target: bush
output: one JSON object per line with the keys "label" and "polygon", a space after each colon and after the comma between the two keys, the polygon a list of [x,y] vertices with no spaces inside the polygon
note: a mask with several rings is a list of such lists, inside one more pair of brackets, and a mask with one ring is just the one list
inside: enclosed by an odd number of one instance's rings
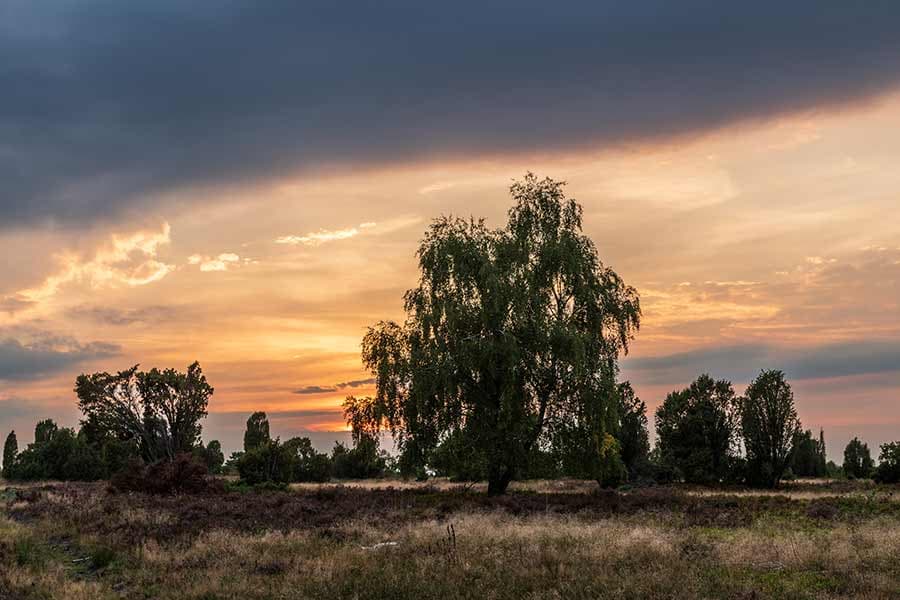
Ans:
{"label": "bush", "polygon": [[335,445],[332,456],[333,472],[335,477],[343,479],[359,479],[381,477],[387,468],[386,456],[378,451],[378,441],[373,437],[363,436],[353,449],[348,449],[345,445],[339,442]]}
{"label": "bush", "polygon": [[287,483],[292,480],[294,468],[294,456],[292,456],[291,449],[277,440],[267,441],[249,451],[243,453],[237,461],[236,466],[242,482],[250,485],[254,485],[266,482]]}
{"label": "bush", "polygon": [[205,493],[222,490],[222,486],[207,476],[207,467],[190,453],[183,453],[176,456],[174,460],[157,462],[151,465],[144,465],[139,459],[134,459],[121,471],[113,476],[110,483],[113,490],[158,494],[189,493]]}
{"label": "bush", "polygon": [[291,480],[298,482],[325,482],[330,479],[332,468],[331,460],[326,454],[317,452],[312,446],[310,439],[297,437],[287,441],[284,445],[288,450],[293,461],[293,471]]}

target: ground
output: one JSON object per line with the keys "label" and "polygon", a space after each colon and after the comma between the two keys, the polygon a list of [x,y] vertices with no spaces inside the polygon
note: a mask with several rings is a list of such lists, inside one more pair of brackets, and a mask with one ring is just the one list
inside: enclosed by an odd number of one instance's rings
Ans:
{"label": "ground", "polygon": [[103,483],[0,484],[0,598],[116,599],[397,598],[885,598],[900,598],[900,488],[880,487],[864,482],[792,482],[777,492],[673,486],[602,492],[592,482],[529,482],[516,484],[506,497],[488,498],[478,486],[378,481],[347,484],[298,485],[289,490],[161,497],[111,493]]}

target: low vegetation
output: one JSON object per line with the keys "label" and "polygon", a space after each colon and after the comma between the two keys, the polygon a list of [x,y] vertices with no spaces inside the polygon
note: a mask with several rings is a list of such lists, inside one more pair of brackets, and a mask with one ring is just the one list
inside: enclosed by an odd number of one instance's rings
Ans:
{"label": "low vegetation", "polygon": [[63,483],[6,487],[0,518],[0,556],[7,567],[0,575],[0,597],[13,599],[54,598],[262,599],[267,598],[809,598],[896,598],[900,589],[900,490],[858,481],[839,484],[805,481],[787,484],[777,493],[722,487],[661,486],[609,492],[583,482],[540,482],[513,485],[506,496],[493,497],[458,483],[362,483],[356,486],[302,484],[298,489],[260,493],[239,491],[158,496],[114,493],[103,483]]}

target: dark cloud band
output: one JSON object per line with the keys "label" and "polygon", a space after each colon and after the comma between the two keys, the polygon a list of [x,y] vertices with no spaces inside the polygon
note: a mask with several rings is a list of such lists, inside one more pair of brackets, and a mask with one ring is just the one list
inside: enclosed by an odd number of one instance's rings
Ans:
{"label": "dark cloud band", "polygon": [[542,150],[677,134],[811,106],[850,101],[888,90],[900,80],[900,3],[882,0],[855,3],[837,0],[735,2],[646,0],[640,2],[578,1],[559,5],[539,1],[430,3],[409,1],[358,3],[254,2],[188,3],[165,0],[149,3],[124,3],[95,0],[50,3],[10,0],[0,10],[0,181],[0,228],[46,221],[73,223],[135,209],[153,193],[181,186],[241,181],[333,163],[373,163],[460,154]]}

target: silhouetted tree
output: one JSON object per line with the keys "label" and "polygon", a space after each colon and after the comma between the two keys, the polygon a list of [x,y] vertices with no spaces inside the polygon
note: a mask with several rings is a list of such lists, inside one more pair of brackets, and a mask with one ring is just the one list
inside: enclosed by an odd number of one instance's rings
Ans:
{"label": "silhouetted tree", "polygon": [[794,405],[793,393],[782,372],[777,370],[765,370],[749,385],[745,396],[739,400],[741,429],[747,461],[747,479],[749,484],[770,487],[777,487],[788,465],[794,436],[800,426]]}
{"label": "silhouetted tree", "polygon": [[878,467],[875,469],[873,477],[876,482],[881,483],[896,483],[900,482],[900,442],[894,442],[881,445],[881,450]]}
{"label": "silhouetted tree", "polygon": [[379,451],[377,438],[366,436],[362,436],[356,440],[353,448],[349,449],[340,442],[336,442],[333,450],[331,459],[334,477],[341,479],[358,479],[379,477],[383,475],[387,466],[386,456]]}
{"label": "silhouetted tree", "polygon": [[330,479],[332,467],[330,459],[327,454],[317,452],[313,447],[310,439],[306,437],[295,437],[286,441],[284,445],[292,456],[293,462],[293,468],[292,481],[301,482],[324,482]]}
{"label": "silhouetted tree", "polygon": [[793,474],[799,477],[824,477],[826,473],[826,464],[823,445],[824,441],[822,434],[818,440],[813,438],[811,430],[802,431],[798,430],[794,435],[792,443],[792,449],[789,461],[789,465]]}
{"label": "silhouetted tree", "polygon": [[8,434],[4,444],[3,456],[2,475],[5,478],[10,478],[10,473],[18,453],[18,447],[17,438],[14,430]]}
{"label": "silhouetted tree", "polygon": [[255,485],[268,482],[281,484],[290,482],[293,475],[294,459],[290,450],[277,439],[273,440],[267,440],[247,451],[237,460],[236,465],[242,481],[251,485]]}
{"label": "silhouetted tree", "polygon": [[871,477],[874,469],[874,464],[867,444],[861,442],[858,438],[854,437],[845,448],[844,453],[844,457],[843,470],[846,476],[852,478],[867,478]]}
{"label": "silhouetted tree", "polygon": [[222,451],[220,442],[217,440],[211,440],[205,447],[201,442],[194,450],[194,454],[200,462],[206,466],[208,472],[214,474],[220,473],[225,460],[224,455]]}
{"label": "silhouetted tree", "polygon": [[48,419],[38,422],[35,427],[34,442],[37,445],[42,445],[50,442],[53,437],[58,430],[57,424],[52,419]]}
{"label": "silhouetted tree", "polygon": [[137,444],[145,461],[152,462],[162,459],[171,460],[178,454],[191,452],[199,442],[201,430],[200,420],[206,416],[209,398],[213,392],[196,361],[184,373],[171,369],[140,372],[136,366],[116,374],[100,373],[78,376],[75,390],[79,399],[79,406],[88,421],[122,441],[132,441]]}
{"label": "silhouetted tree", "polygon": [[271,440],[270,436],[269,423],[265,412],[260,411],[252,414],[247,420],[244,438],[244,451],[248,452],[260,447]]}
{"label": "silhouetted tree", "polygon": [[9,470],[9,479],[34,480],[44,479],[67,480],[96,480],[105,476],[105,470],[101,458],[94,449],[87,445],[83,438],[79,438],[71,428],[49,427],[50,420],[40,422],[38,429],[41,433],[39,441],[28,445],[26,449],[18,455]]}
{"label": "silhouetted tree", "polygon": [[582,233],[582,207],[565,197],[562,183],[529,175],[509,189],[514,200],[506,228],[491,230],[481,221],[442,217],[433,222],[418,250],[420,282],[405,294],[406,323],[382,322],[369,329],[363,341],[363,361],[377,379],[368,431],[389,427],[408,465],[423,465],[433,449],[451,432],[464,428],[468,441],[485,453],[490,494],[503,494],[514,475],[522,469],[547,426],[549,416],[562,420],[580,415],[589,420],[597,440],[602,440],[608,387],[615,380],[618,358],[639,326],[640,312],[637,293],[599,260],[593,242]]}
{"label": "silhouetted tree", "polygon": [[621,382],[617,387],[617,411],[618,423],[614,434],[619,443],[621,458],[627,470],[630,478],[634,478],[640,470],[645,468],[649,458],[650,448],[646,405],[635,393],[630,382]]}
{"label": "silhouetted tree", "polygon": [[708,483],[721,481],[729,476],[729,471],[734,454],[736,435],[736,408],[735,394],[731,383],[725,380],[714,381],[709,375],[703,374],[686,389],[671,392],[656,412],[657,446],[660,461],[667,467],[672,469],[687,482]]}

